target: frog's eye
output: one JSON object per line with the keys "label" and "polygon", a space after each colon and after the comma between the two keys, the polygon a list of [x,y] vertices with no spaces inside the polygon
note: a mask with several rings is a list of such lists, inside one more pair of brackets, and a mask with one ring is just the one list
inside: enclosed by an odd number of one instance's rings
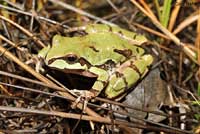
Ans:
{"label": "frog's eye", "polygon": [[76,62],[78,58],[77,55],[73,54],[70,54],[66,56],[66,60],[70,63]]}

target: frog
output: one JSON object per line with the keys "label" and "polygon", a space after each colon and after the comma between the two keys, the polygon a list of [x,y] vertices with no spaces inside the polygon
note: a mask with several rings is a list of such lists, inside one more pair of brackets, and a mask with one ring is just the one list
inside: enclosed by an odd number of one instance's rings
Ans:
{"label": "frog", "polygon": [[52,44],[45,47],[38,53],[38,56],[43,59],[45,65],[50,68],[58,70],[64,73],[70,73],[84,76],[89,77],[95,77],[96,79],[94,83],[89,91],[91,92],[93,97],[99,96],[102,92],[106,98],[111,99],[115,98],[128,91],[132,87],[147,74],[149,68],[153,62],[153,57],[151,54],[147,54],[142,46],[148,40],[145,36],[122,28],[118,26],[111,26],[103,24],[88,24],[88,25],[76,28],[76,30],[82,30],[86,33],[83,35],[70,37],[57,34],[53,36]]}

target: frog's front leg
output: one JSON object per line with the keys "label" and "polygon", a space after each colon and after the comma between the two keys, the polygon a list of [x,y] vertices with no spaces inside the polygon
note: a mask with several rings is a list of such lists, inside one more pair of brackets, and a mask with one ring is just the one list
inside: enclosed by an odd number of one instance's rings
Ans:
{"label": "frog's front leg", "polygon": [[108,72],[106,70],[96,67],[92,67],[88,69],[92,73],[96,74],[98,76],[97,79],[93,85],[91,90],[89,91],[82,91],[78,90],[80,91],[75,90],[73,91],[79,93],[79,97],[76,100],[72,105],[72,108],[75,108],[77,104],[81,101],[85,102],[84,103],[84,107],[83,110],[84,112],[87,105],[87,103],[90,99],[95,97],[99,95],[100,93],[104,88],[107,84],[109,76]]}
{"label": "frog's front leg", "polygon": [[97,75],[98,76],[97,79],[93,85],[91,91],[94,95],[94,97],[98,96],[100,93],[105,87],[105,85],[106,87],[108,82],[109,76],[109,75],[107,71],[103,69],[96,67],[92,67],[88,70],[91,72]]}
{"label": "frog's front leg", "polygon": [[153,62],[153,57],[150,55],[145,55],[141,57],[134,57],[128,60],[119,66],[114,73],[110,76],[108,85],[107,86],[105,90],[105,94],[106,94],[108,98],[113,98],[119,95],[124,92],[131,87],[140,79],[146,74],[148,70],[148,66]]}

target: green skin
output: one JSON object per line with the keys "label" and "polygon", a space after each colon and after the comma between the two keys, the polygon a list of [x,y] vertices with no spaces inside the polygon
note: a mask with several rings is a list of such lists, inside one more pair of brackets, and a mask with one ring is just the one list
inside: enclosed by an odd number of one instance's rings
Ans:
{"label": "green skin", "polygon": [[90,77],[97,77],[97,79],[92,87],[91,92],[98,96],[104,88],[107,98],[113,98],[123,93],[132,86],[145,75],[148,70],[148,66],[153,62],[153,57],[148,54],[144,54],[144,49],[138,46],[147,41],[145,37],[126,30],[118,27],[111,27],[106,25],[100,24],[94,24],[93,25],[89,25],[80,28],[89,34],[79,37],[64,37],[56,34],[53,38],[52,47],[49,46],[44,48],[39,52],[39,56],[43,58],[47,66],[66,72],[74,73]]}

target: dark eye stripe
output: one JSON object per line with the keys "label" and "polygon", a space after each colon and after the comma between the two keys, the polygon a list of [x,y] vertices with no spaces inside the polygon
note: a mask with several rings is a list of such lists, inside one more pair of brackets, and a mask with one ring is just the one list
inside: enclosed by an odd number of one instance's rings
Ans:
{"label": "dark eye stripe", "polygon": [[48,61],[48,65],[49,65],[55,61],[56,60],[58,59],[56,58],[54,58]]}
{"label": "dark eye stripe", "polygon": [[60,59],[66,61],[68,63],[73,63],[78,61],[78,59],[77,55],[73,54],[68,54],[70,55],[62,56],[64,57],[53,58],[48,61],[48,65],[49,65],[55,61],[55,60],[59,60]]}

